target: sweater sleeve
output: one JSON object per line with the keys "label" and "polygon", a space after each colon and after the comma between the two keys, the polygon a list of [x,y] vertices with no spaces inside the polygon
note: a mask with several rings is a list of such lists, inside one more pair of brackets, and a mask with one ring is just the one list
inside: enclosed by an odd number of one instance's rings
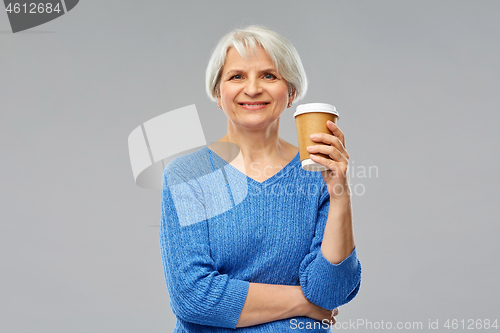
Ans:
{"label": "sweater sleeve", "polygon": [[161,255],[165,278],[170,297],[170,304],[175,315],[185,321],[197,324],[229,328],[235,328],[243,307],[248,292],[249,282],[230,278],[227,274],[219,274],[210,252],[208,232],[208,224],[200,188],[196,180],[182,180],[167,167],[163,179],[161,202],[160,243]]}
{"label": "sweater sleeve", "polygon": [[355,297],[359,290],[361,278],[361,264],[357,257],[356,246],[348,257],[338,264],[334,264],[328,261],[323,255],[321,248],[324,232],[328,216],[330,196],[325,186],[320,199],[315,232],[309,252],[300,264],[299,274],[300,284],[306,298],[313,303],[325,309],[333,309],[347,303]]}

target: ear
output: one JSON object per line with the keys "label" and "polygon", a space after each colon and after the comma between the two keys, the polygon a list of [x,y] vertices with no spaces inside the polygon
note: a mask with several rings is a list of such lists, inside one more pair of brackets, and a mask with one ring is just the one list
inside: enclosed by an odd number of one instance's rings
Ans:
{"label": "ear", "polygon": [[218,94],[217,97],[217,104],[220,109],[222,107],[221,102],[220,96]]}
{"label": "ear", "polygon": [[289,94],[288,104],[289,103],[293,103],[294,100],[296,96],[296,92],[294,88],[292,88]]}
{"label": "ear", "polygon": [[216,97],[217,101],[217,104],[220,109],[221,105],[221,102],[219,89],[216,89],[215,92]]}

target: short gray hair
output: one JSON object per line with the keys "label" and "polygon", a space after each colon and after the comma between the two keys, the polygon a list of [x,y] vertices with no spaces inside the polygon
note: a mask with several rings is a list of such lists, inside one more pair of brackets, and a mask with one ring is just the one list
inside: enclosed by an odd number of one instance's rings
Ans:
{"label": "short gray hair", "polygon": [[295,94],[295,101],[299,100],[304,97],[307,90],[307,78],[300,58],[295,48],[286,38],[274,31],[262,26],[252,25],[242,29],[236,29],[225,35],[219,42],[215,48],[209,61],[206,71],[206,92],[211,100],[216,101],[219,94],[219,88],[221,79],[222,69],[225,63],[227,52],[230,47],[234,47],[244,59],[248,57],[246,50],[246,46],[255,53],[258,46],[262,47],[270,57],[279,75],[283,77],[287,82],[290,95]]}

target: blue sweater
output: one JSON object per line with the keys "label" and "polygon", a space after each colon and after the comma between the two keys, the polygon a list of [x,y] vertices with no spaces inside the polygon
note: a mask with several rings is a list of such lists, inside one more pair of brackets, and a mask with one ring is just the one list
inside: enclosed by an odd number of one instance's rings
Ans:
{"label": "blue sweater", "polygon": [[312,302],[326,309],[332,309],[350,301],[359,291],[361,276],[361,267],[355,248],[347,258],[337,265],[326,260],[320,249],[328,214],[330,197],[320,172],[305,171],[300,166],[299,154],[280,171],[261,183],[247,176],[228,163],[206,146],[197,151],[174,159],[165,167],[163,180],[160,234],[160,244],[163,267],[172,310],[178,319],[174,332],[273,332],[330,332],[330,325],[305,317],[295,317],[242,328],[236,328],[249,288],[249,282],[283,285],[300,285],[306,298]]}

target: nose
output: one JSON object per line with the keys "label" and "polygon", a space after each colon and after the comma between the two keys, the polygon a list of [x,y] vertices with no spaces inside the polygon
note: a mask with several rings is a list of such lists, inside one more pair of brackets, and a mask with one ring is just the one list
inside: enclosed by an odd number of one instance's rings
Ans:
{"label": "nose", "polygon": [[249,96],[249,97],[253,97],[258,95],[262,92],[262,88],[258,79],[257,78],[254,78],[247,80],[244,90],[245,94]]}

